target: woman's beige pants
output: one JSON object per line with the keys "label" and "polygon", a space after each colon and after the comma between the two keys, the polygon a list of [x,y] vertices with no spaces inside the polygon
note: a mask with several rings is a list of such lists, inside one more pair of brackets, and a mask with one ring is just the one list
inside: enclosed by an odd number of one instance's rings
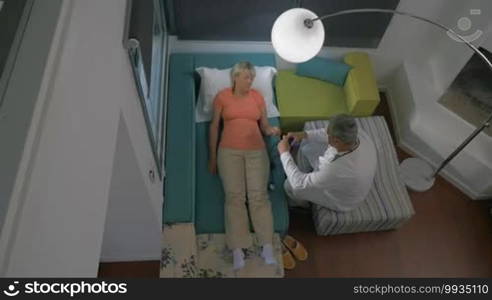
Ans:
{"label": "woman's beige pants", "polygon": [[254,230],[261,245],[272,244],[273,236],[273,221],[271,208],[271,204],[268,198],[268,193],[267,189],[270,163],[266,150],[237,150],[225,148],[219,148],[218,153],[218,169],[224,189],[225,195],[225,225],[227,246],[231,249],[244,248],[249,248],[252,244],[248,215],[246,204],[248,204],[249,212]]}

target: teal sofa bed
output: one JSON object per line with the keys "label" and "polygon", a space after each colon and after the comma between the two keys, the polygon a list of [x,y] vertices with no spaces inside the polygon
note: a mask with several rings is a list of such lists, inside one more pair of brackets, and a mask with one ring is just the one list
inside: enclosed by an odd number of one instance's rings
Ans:
{"label": "teal sofa bed", "polygon": [[[220,178],[209,173],[207,168],[208,156],[208,132],[209,122],[195,123],[195,107],[200,84],[199,75],[194,71],[198,67],[206,67],[223,69],[232,67],[237,61],[249,61],[258,66],[275,66],[275,58],[273,54],[256,53],[250,54],[204,54],[179,53],[170,55],[166,134],[166,146],[164,194],[163,219],[163,224],[188,223],[194,223],[196,234],[211,233],[224,233],[224,196]],[[289,221],[287,204],[283,188],[283,182],[285,177],[277,151],[276,146],[278,138],[265,138],[270,158],[270,182],[269,197],[272,204],[275,231],[281,234],[287,233]],[[279,118],[268,119],[272,125],[279,125]]]}

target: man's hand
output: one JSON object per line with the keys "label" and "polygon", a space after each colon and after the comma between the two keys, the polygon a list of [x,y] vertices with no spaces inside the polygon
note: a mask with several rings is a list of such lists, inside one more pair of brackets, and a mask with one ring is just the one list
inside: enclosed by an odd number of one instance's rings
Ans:
{"label": "man's hand", "polygon": [[307,138],[307,136],[305,132],[303,131],[299,132],[290,132],[287,134],[287,138],[289,139],[293,139],[295,143],[300,143],[302,140],[303,139]]}
{"label": "man's hand", "polygon": [[280,154],[282,154],[286,152],[289,152],[290,150],[289,140],[288,135],[284,135],[280,142],[278,143],[277,147]]}
{"label": "man's hand", "polygon": [[279,127],[269,127],[266,131],[266,135],[269,136],[279,136],[281,135],[281,131]]}

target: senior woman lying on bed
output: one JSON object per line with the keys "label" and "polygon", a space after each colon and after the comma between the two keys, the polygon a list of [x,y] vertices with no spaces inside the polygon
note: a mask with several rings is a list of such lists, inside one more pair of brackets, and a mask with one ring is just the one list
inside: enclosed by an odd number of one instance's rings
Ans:
{"label": "senior woman lying on bed", "polygon": [[[248,248],[252,243],[252,239],[249,229],[248,213],[245,204],[247,195],[249,210],[253,227],[262,246],[262,256],[267,264],[276,264],[273,249],[273,218],[267,188],[269,176],[269,160],[262,134],[280,136],[280,128],[270,126],[267,118],[265,102],[263,96],[257,91],[251,88],[255,75],[255,68],[250,62],[239,62],[231,69],[232,87],[219,92],[214,101],[214,111],[209,134],[209,171],[213,174],[217,174],[217,169],[223,184],[225,195],[225,218],[226,240],[227,245],[233,252],[233,261],[234,269],[239,269],[245,266],[243,248]],[[221,119],[225,121],[219,145],[219,124]]]}

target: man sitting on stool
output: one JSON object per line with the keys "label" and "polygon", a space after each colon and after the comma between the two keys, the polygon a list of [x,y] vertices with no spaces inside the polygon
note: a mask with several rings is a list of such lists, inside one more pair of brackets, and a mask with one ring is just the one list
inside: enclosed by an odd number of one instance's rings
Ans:
{"label": "man sitting on stool", "polygon": [[[358,128],[354,118],[347,115],[338,115],[331,118],[327,129],[312,130],[304,132],[291,132],[284,136],[277,146],[287,178],[284,185],[290,206],[308,207],[312,203],[337,211],[344,212],[352,210],[365,200],[372,186],[377,166],[377,159],[375,146],[368,135],[362,130]],[[290,153],[290,146],[301,142],[297,152]]]}

